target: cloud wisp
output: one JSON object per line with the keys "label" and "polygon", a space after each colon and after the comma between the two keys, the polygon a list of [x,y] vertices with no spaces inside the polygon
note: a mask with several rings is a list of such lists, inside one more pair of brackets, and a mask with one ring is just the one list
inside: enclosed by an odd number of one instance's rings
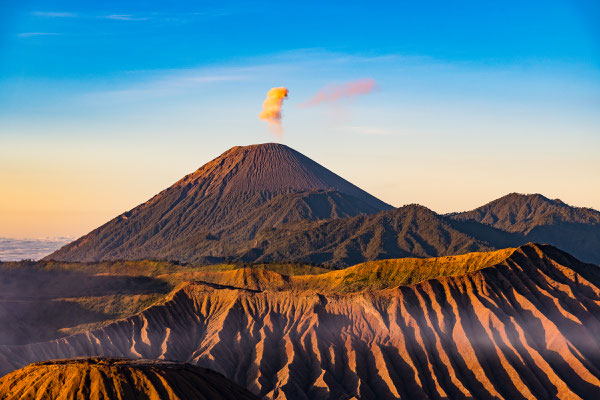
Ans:
{"label": "cloud wisp", "polygon": [[129,14],[111,14],[105,16],[99,17],[102,18],[111,20],[126,21],[145,21],[149,19],[148,17],[137,17],[133,15]]}
{"label": "cloud wisp", "polygon": [[44,11],[35,11],[30,14],[37,17],[50,18],[92,18],[112,20],[121,21],[145,21],[151,18],[147,16],[142,16],[130,14],[116,14],[118,13],[103,15],[83,15],[73,12],[66,12]]}
{"label": "cloud wisp", "polygon": [[33,37],[46,36],[56,36],[61,35],[61,33],[49,32],[25,32],[17,34],[18,37],[25,38]]}
{"label": "cloud wisp", "polygon": [[[248,78],[244,70],[224,69],[222,70],[183,70],[179,71],[175,70],[165,74],[140,80],[136,84],[131,84],[112,90],[88,93],[87,97],[96,99],[103,102],[136,102],[165,97],[177,96],[194,92],[204,85],[210,85],[223,83],[244,81]],[[136,74],[132,74],[130,79],[133,80]]]}
{"label": "cloud wisp", "polygon": [[75,13],[69,12],[54,12],[40,11],[36,11],[31,13],[32,15],[41,17],[56,18],[71,18],[79,16]]}
{"label": "cloud wisp", "polygon": [[335,102],[341,99],[353,98],[353,97],[370,93],[378,87],[375,80],[371,78],[368,79],[364,79],[342,83],[343,84],[330,84],[321,89],[309,100],[298,105],[300,107],[309,107],[324,103],[328,103]]}

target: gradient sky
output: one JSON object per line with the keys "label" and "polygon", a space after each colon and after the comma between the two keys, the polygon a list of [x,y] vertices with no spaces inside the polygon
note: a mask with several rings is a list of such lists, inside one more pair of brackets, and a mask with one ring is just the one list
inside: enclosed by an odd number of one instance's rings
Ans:
{"label": "gradient sky", "polygon": [[[596,1],[473,1],[315,2],[21,1],[10,1],[0,4],[0,236],[17,237],[79,236],[142,202],[232,146],[280,140],[392,205],[420,203],[438,212],[469,210],[510,192],[541,193],[577,206],[600,207],[600,3]],[[366,78],[376,79],[378,90],[370,94],[308,108],[297,107],[325,86]],[[257,117],[268,89],[284,85],[291,91],[283,110],[283,138],[277,139]]]}

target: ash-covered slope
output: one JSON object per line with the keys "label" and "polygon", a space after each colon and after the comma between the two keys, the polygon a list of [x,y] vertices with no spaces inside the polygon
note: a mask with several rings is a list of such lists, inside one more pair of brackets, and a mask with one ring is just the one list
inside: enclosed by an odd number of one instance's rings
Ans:
{"label": "ash-covered slope", "polygon": [[448,215],[458,221],[472,221],[490,226],[512,234],[512,245],[532,241],[552,244],[585,261],[600,264],[600,212],[590,208],[574,207],[570,206],[558,199],[549,199],[539,194],[526,195],[516,193],[512,193],[471,211]]}
{"label": "ash-covered slope", "polygon": [[[101,329],[49,342],[20,346],[0,346],[0,367],[3,373],[41,359],[93,355],[180,360],[216,370],[265,399],[335,399],[356,397],[363,399],[443,399],[447,398],[510,399],[600,399],[600,275],[597,266],[583,263],[551,246],[530,244],[517,249],[489,254],[446,257],[442,259],[385,261],[346,271],[337,271],[322,275],[291,278],[267,271],[231,271],[213,275],[212,282],[196,282],[179,287],[162,305],[154,306],[135,316],[116,322]],[[434,271],[444,275],[415,284],[371,291],[361,291],[371,286],[370,279],[406,284],[430,275]]]}
{"label": "ash-covered slope", "polygon": [[207,369],[187,364],[159,361],[119,359],[86,358],[76,359],[58,360],[36,363],[14,372],[0,379],[0,398],[7,400],[38,399],[80,399],[97,400],[110,399],[133,400],[139,399],[170,400],[176,399],[185,400],[259,400],[256,396],[217,373]]}
{"label": "ash-covered slope", "polygon": [[392,208],[303,155],[285,145],[269,143],[242,147],[234,147],[141,205],[119,216],[85,236],[45,258],[64,261],[93,261],[111,259],[167,258],[183,261],[219,256],[247,240],[251,240],[258,229],[282,222],[290,222],[307,219],[336,218],[380,211]]}

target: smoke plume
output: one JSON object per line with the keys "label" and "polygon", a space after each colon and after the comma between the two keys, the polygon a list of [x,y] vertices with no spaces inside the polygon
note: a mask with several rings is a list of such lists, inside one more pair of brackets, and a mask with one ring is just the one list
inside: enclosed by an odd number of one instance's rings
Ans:
{"label": "smoke plume", "polygon": [[368,94],[376,88],[376,81],[373,79],[364,79],[360,80],[348,82],[341,84],[334,84],[328,85],[315,94],[311,99],[304,103],[298,105],[302,107],[310,107],[325,102],[334,102],[342,98],[351,98],[358,95]]}
{"label": "smoke plume", "polygon": [[283,100],[287,97],[289,90],[284,87],[277,87],[269,90],[266,98],[263,104],[263,109],[259,116],[260,119],[268,122],[271,129],[276,135],[280,136],[282,135],[281,116],[281,111]]}

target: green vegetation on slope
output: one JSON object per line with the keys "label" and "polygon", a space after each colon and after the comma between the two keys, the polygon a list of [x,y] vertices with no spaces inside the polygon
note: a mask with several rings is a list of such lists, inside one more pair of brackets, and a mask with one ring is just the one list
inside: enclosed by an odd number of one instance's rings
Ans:
{"label": "green vegetation on slope", "polygon": [[344,293],[368,290],[377,290],[415,284],[430,279],[447,276],[461,275],[495,265],[503,261],[515,251],[514,247],[491,252],[474,252],[463,255],[421,259],[417,258],[408,258],[373,261],[364,263],[345,269],[331,272],[317,276],[310,276],[298,277],[294,279],[300,286],[320,291],[333,293],[338,292]]}

